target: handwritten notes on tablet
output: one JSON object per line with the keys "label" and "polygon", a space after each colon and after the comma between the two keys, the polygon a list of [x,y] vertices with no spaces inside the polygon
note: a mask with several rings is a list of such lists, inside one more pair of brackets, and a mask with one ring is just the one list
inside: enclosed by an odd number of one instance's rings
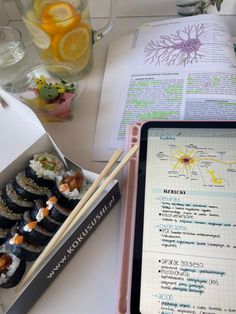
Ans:
{"label": "handwritten notes on tablet", "polygon": [[142,263],[140,309],[141,314],[172,314],[176,313],[209,314],[236,313],[236,189],[236,130],[209,130],[171,129],[150,129],[148,139],[144,223]]}

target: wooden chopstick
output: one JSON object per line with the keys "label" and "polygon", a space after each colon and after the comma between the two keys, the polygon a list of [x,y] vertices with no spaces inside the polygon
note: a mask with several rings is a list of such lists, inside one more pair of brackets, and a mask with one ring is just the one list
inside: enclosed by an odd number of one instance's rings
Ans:
{"label": "wooden chopstick", "polygon": [[44,261],[59,242],[65,235],[79,220],[86,212],[91,205],[100,195],[115,177],[134,154],[138,149],[139,147],[136,143],[131,150],[126,154],[122,160],[107,178],[105,179],[101,185],[97,188],[100,183],[104,178],[121,155],[122,151],[120,150],[116,150],[111,159],[95,181],[85,195],[81,200],[57,232],[48,244],[29,270],[25,275],[19,284],[16,289],[18,291],[26,284],[33,275],[42,262]]}
{"label": "wooden chopstick", "polygon": [[2,96],[0,94],[0,106],[3,108],[5,108],[9,106],[8,104]]}
{"label": "wooden chopstick", "polygon": [[[82,209],[77,214],[74,220],[72,221],[67,230],[67,232],[74,227],[74,226],[79,220],[86,212],[88,209],[93,203],[100,195],[111,182],[114,179],[124,166],[130,159],[138,149],[139,148],[137,144],[124,156],[124,157],[120,163],[117,166],[98,188],[94,194],[92,196],[86,203]],[[61,234],[61,238],[59,240],[65,236]]]}
{"label": "wooden chopstick", "polygon": [[[98,187],[101,182],[109,172],[115,163],[119,158],[123,152],[123,150],[119,149],[117,149],[114,153],[109,161],[99,175],[77,205],[73,210],[66,220],[65,223],[67,220],[66,227],[64,227],[64,222],[63,224],[58,231],[54,236],[53,239],[56,238],[54,241],[55,241],[54,246],[56,246],[64,236],[71,228],[72,224],[74,225],[75,220],[76,222],[76,217],[77,215],[85,204],[94,193]],[[59,233],[59,230],[64,230],[60,232],[60,236],[58,235],[57,237],[57,233]]]}

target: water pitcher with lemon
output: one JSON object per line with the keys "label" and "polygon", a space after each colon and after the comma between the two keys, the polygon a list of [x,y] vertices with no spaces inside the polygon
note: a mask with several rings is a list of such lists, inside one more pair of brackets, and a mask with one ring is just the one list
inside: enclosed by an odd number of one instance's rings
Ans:
{"label": "water pitcher with lemon", "polygon": [[89,8],[89,0],[15,0],[16,3],[21,13],[25,24],[31,35],[32,39],[38,50],[43,63],[48,64],[57,64],[69,66],[82,77],[90,71],[93,63],[93,44],[108,33],[111,29],[113,25],[115,17],[116,0],[111,0],[110,17],[108,23],[96,31],[92,30],[91,26]]}

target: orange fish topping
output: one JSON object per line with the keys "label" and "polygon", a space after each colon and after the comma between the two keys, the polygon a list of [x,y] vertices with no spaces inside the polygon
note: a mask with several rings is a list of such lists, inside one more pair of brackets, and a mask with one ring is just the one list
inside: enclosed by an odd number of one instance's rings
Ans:
{"label": "orange fish topping", "polygon": [[48,201],[50,201],[52,203],[56,204],[58,200],[55,196],[53,196],[49,198]]}
{"label": "orange fish topping", "polygon": [[60,192],[66,192],[70,190],[68,184],[60,184],[59,188]]}
{"label": "orange fish topping", "polygon": [[74,191],[72,190],[77,189],[79,190],[83,184],[84,179],[82,174],[79,171],[74,174],[76,175],[72,175],[65,178],[61,181],[61,185],[67,185],[70,191]]}
{"label": "orange fish topping", "polygon": [[0,255],[0,272],[7,268],[11,263],[12,261],[11,257],[9,255],[2,253]]}
{"label": "orange fish topping", "polygon": [[13,244],[21,244],[22,243],[24,239],[22,235],[15,234],[13,238],[11,240],[10,238],[10,243]]}
{"label": "orange fish topping", "polygon": [[42,212],[44,217],[48,216],[49,215],[49,211],[48,207],[44,207],[43,209],[42,207]]}
{"label": "orange fish topping", "polygon": [[37,221],[33,221],[29,223],[26,225],[30,230],[31,228],[31,230],[35,229],[36,225],[37,227]]}

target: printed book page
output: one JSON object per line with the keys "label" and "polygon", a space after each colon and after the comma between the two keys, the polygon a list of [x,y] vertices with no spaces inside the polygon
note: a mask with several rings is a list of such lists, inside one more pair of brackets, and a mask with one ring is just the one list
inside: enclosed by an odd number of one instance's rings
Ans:
{"label": "printed book page", "polygon": [[129,55],[129,65],[116,112],[109,144],[109,148],[116,148],[124,145],[125,134],[127,125],[140,121],[156,119],[167,120],[176,120],[180,119],[193,120],[228,120],[236,118],[236,61],[230,32],[222,17],[215,15],[202,15],[198,16],[168,20],[142,25],[135,34],[132,48]]}
{"label": "printed book page", "polygon": [[171,314],[178,313],[207,314],[236,313],[236,301],[235,297],[236,283],[236,216],[235,207],[236,195],[235,191],[236,181],[236,153],[235,130],[222,130],[219,134],[212,129],[207,135],[204,130],[197,134],[181,129],[164,130],[151,129],[148,138],[147,163],[144,212],[143,255],[141,282],[140,313],[147,314],[166,313]]}
{"label": "printed book page", "polygon": [[[106,64],[103,82],[102,93],[101,93],[99,109],[94,137],[94,140],[92,152],[92,157],[94,161],[108,161],[111,157],[114,152],[114,148],[110,147],[109,144],[110,138],[114,123],[116,120],[116,109],[119,104],[120,97],[123,87],[122,83],[124,76],[127,70],[129,58],[129,51],[130,51],[133,39],[133,35],[129,35],[125,36],[111,42],[109,48]],[[120,146],[123,147],[123,144]]]}

